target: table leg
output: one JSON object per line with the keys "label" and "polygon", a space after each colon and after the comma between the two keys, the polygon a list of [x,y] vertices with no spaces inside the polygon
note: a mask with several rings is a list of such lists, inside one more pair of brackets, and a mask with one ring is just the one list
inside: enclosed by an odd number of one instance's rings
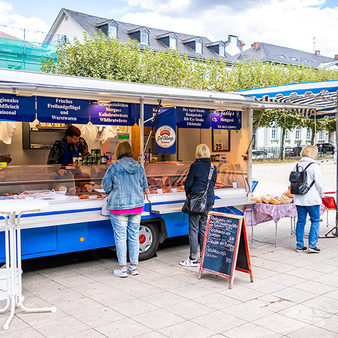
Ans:
{"label": "table leg", "polygon": [[253,218],[254,214],[252,209],[251,214],[251,243],[253,244],[254,239],[253,228]]}
{"label": "table leg", "polygon": [[16,293],[17,289],[16,282],[16,249],[15,244],[16,240],[15,235],[15,213],[11,213],[9,216],[9,227],[10,225],[9,234],[9,245],[10,249],[9,258],[9,263],[10,275],[11,283],[9,291],[10,303],[10,313],[9,317],[5,323],[3,327],[4,330],[7,330],[11,321],[13,318],[15,313],[16,299]]}
{"label": "table leg", "polygon": [[17,220],[16,226],[17,252],[17,256],[18,284],[18,306],[22,308],[24,311],[29,312],[56,312],[56,308],[55,307],[45,308],[28,308],[23,304],[23,300],[24,298],[22,295],[22,271],[21,250],[21,231],[20,226],[21,214],[19,214]]}
{"label": "table leg", "polygon": [[9,294],[10,288],[10,278],[9,259],[9,221],[8,216],[4,215],[5,223],[5,229],[4,233],[5,239],[5,258],[6,256],[5,264],[6,284],[7,297],[6,304],[1,310],[0,308],[0,313],[4,312],[9,308],[10,304],[10,298]]}
{"label": "table leg", "polygon": [[278,222],[275,222],[275,246],[277,249],[277,236]]}

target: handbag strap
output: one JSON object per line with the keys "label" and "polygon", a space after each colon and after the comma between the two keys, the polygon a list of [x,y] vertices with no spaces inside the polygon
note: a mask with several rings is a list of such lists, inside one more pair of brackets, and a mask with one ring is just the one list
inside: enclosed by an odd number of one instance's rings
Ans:
{"label": "handbag strap", "polygon": [[213,173],[215,166],[211,163],[210,169],[209,172],[208,180],[207,184],[206,189],[203,195],[207,193],[209,186]]}

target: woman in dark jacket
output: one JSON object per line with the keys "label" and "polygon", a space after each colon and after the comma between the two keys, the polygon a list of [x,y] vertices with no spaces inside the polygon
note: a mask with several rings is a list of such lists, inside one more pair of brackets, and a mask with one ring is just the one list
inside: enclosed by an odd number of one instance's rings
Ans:
{"label": "woman in dark jacket", "polygon": [[[185,267],[198,266],[199,262],[197,257],[198,245],[198,236],[200,241],[200,253],[202,252],[207,219],[208,214],[212,209],[214,202],[214,188],[217,176],[217,170],[215,166],[213,172],[207,193],[207,207],[205,211],[202,215],[189,214],[189,234],[190,254],[188,258],[180,262],[180,265]],[[208,146],[204,144],[200,144],[196,148],[195,154],[196,160],[191,166],[185,183],[185,190],[186,194],[196,194],[205,191],[211,166],[210,155],[210,150]]]}

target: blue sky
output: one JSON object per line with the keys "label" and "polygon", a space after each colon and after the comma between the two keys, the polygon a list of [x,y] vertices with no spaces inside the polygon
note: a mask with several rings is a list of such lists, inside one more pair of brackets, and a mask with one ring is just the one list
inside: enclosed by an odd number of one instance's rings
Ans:
{"label": "blue sky", "polygon": [[322,55],[333,57],[333,55],[338,54],[338,0],[101,0],[97,1],[79,0],[68,1],[8,0],[0,0],[0,31],[4,30],[3,25],[14,27],[25,27],[33,30],[48,31],[62,7],[85,13],[156,28],[196,35],[205,36],[212,40],[227,40],[228,34],[237,35],[245,44],[245,49],[249,48],[254,41],[265,42],[312,52],[316,49],[320,50]]}

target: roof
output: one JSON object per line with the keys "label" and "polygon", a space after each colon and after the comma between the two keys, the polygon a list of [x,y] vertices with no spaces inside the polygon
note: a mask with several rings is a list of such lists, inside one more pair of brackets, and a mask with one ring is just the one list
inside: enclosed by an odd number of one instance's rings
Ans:
{"label": "roof", "polygon": [[4,38],[16,40],[23,40],[19,38],[8,34],[0,31],[0,38]]}
{"label": "roof", "polygon": [[162,86],[137,83],[107,80],[72,76],[30,72],[4,69],[0,69],[0,93],[6,93],[24,96],[31,96],[36,95],[40,96],[95,100],[138,103],[142,100],[147,104],[158,104],[158,100],[161,99],[164,106],[179,106],[201,108],[217,109],[242,110],[246,108],[285,108],[293,109],[298,107],[289,104],[279,103],[266,103],[258,102],[247,96],[236,93],[229,93]]}
{"label": "roof", "polygon": [[338,80],[328,80],[326,81],[321,81],[298,83],[294,83],[283,85],[237,91],[237,93],[253,97],[263,102],[286,102],[294,104],[304,104],[317,105],[316,112],[315,114],[311,109],[302,109],[298,111],[301,113],[310,116],[314,114],[318,116],[334,116],[338,111],[337,101],[338,85]]}
{"label": "roof", "polygon": [[252,47],[236,55],[237,60],[258,60],[264,62],[271,62],[281,64],[290,64],[294,65],[310,67],[314,68],[318,68],[320,64],[330,62],[334,60],[334,58],[332,58],[303,51],[291,48],[265,43],[260,42],[253,45],[257,44],[259,46],[256,48]]}
{"label": "roof", "polygon": [[[234,62],[234,57],[227,53],[224,59],[204,45],[208,44],[212,42],[212,41],[205,37],[198,36],[152,28],[147,26],[146,28],[149,30],[149,46],[152,50],[157,51],[162,50],[166,51],[170,49],[159,40],[158,36],[165,35],[169,33],[175,33],[178,39],[177,47],[177,51],[182,55],[186,54],[190,58],[195,59],[199,58],[218,59],[223,59],[230,63]],[[129,34],[132,31],[137,30],[145,26],[132,24],[105,18],[95,16],[63,8],[52,26],[44,42],[48,43],[48,42],[53,34],[53,29],[57,24],[61,17],[61,13],[66,13],[76,21],[88,34],[93,35],[97,34],[99,30],[98,31],[97,25],[109,21],[115,22],[118,26],[118,38],[122,43],[126,43],[131,38]],[[200,38],[204,44],[203,54],[199,54],[194,51],[182,42],[190,39],[194,40],[196,38]]]}

